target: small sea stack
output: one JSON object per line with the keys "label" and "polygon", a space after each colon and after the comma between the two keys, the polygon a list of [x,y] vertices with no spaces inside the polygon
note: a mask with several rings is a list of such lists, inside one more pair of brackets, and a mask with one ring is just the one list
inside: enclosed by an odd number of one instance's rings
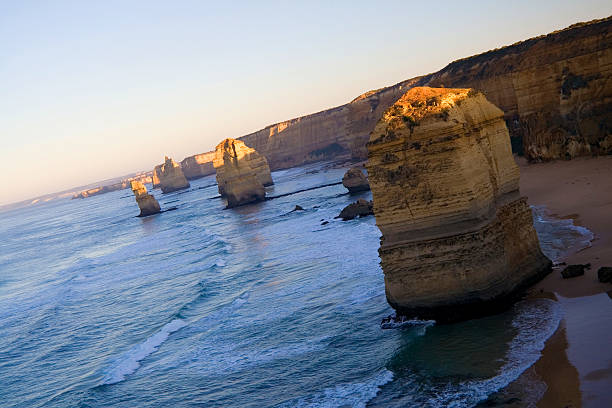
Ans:
{"label": "small sea stack", "polygon": [[359,168],[353,167],[347,171],[343,177],[342,182],[343,186],[351,193],[356,193],[364,191],[369,191],[370,187],[367,178]]}
{"label": "small sea stack", "polygon": [[264,200],[265,196],[265,185],[273,184],[268,165],[266,159],[240,141],[228,138],[217,145],[213,162],[216,173],[219,193],[227,202],[228,208]]}
{"label": "small sea stack", "polygon": [[150,194],[148,194],[146,187],[142,182],[138,181],[131,181],[131,188],[134,194],[137,203],[140,209],[140,217],[156,214],[161,212],[160,206],[157,200]]}
{"label": "small sea stack", "polygon": [[155,166],[152,172],[152,187],[153,189],[161,187],[160,186],[160,181],[162,164]]}
{"label": "small sea stack", "polygon": [[367,165],[377,224],[382,234],[379,252],[384,273],[387,300],[400,316],[434,319],[440,322],[449,322],[492,313],[507,307],[520,291],[539,280],[551,271],[552,262],[542,254],[533,224],[531,210],[519,192],[519,170],[512,156],[508,131],[501,110],[487,100],[484,95],[469,89],[456,89],[417,87],[409,90],[385,112],[372,133],[368,144],[369,158]]}
{"label": "small sea stack", "polygon": [[166,156],[164,164],[161,165],[159,173],[159,183],[162,193],[168,193],[183,189],[189,188],[190,184],[187,180],[182,171],[181,166],[172,159]]}

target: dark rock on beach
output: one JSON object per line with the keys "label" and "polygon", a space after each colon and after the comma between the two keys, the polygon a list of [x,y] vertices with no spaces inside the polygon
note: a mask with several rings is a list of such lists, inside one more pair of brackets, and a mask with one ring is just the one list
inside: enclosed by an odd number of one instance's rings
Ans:
{"label": "dark rock on beach", "polygon": [[612,267],[600,267],[597,273],[599,282],[606,283],[612,283]]}
{"label": "dark rock on beach", "polygon": [[565,279],[573,278],[575,277],[584,275],[585,268],[586,269],[590,269],[591,264],[576,264],[574,265],[570,265],[565,268],[561,273],[562,277]]}

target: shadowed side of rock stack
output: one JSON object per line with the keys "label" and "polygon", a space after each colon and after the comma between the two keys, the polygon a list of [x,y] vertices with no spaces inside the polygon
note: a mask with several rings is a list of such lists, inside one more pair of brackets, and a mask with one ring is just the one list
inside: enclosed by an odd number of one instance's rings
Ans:
{"label": "shadowed side of rock stack", "polygon": [[183,189],[189,188],[190,184],[184,175],[180,165],[166,155],[164,164],[161,165],[159,172],[159,184],[163,193],[168,193]]}
{"label": "shadowed side of rock stack", "polygon": [[229,138],[219,144],[216,148],[213,164],[216,170],[216,176],[219,192],[227,201],[228,208],[264,200],[265,196],[264,182],[268,185],[272,183],[269,167],[263,156],[258,155],[253,149],[248,148],[243,142]]}
{"label": "shadowed side of rock stack", "polygon": [[140,209],[140,213],[139,216],[142,217],[159,213],[161,210],[160,206],[157,200],[150,194],[148,194],[146,187],[142,182],[138,181],[131,181],[131,188],[134,194],[137,203]]}
{"label": "shadowed side of rock stack", "polygon": [[519,171],[512,156],[508,133],[501,110],[486,100],[482,94],[466,89],[422,88],[412,88],[386,111],[370,136],[368,170],[377,224],[382,233],[380,253],[388,302],[403,316],[435,319],[444,323],[490,313],[507,306],[517,293],[550,272],[551,262],[542,254],[533,225],[531,210],[519,192]]}

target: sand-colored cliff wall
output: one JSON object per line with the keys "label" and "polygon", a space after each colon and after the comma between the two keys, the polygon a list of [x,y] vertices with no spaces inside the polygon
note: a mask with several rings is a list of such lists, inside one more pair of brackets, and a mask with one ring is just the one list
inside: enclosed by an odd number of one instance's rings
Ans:
{"label": "sand-colored cliff wall", "polygon": [[530,208],[518,192],[519,172],[512,155],[508,132],[501,110],[486,100],[483,94],[466,89],[416,87],[410,90],[385,112],[372,133],[368,144],[369,156],[367,165],[377,224],[382,233],[380,255],[385,278],[386,291],[388,302],[402,314],[445,321],[456,320],[483,311],[481,303],[501,303],[526,285],[540,278],[549,270],[550,262],[541,252],[532,221]]}
{"label": "sand-colored cliff wall", "polygon": [[427,78],[427,86],[468,87],[482,91],[489,100],[502,109],[513,140],[514,148],[532,160],[569,159],[577,156],[596,154],[612,154],[612,17],[588,23],[577,24],[566,29],[478,55],[453,62],[440,71]]}
{"label": "sand-colored cliff wall", "polygon": [[214,158],[215,152],[206,152],[208,153],[197,154],[199,155],[190,156],[181,161],[181,167],[184,174],[187,179],[191,180],[203,177],[212,174],[214,174],[215,170],[212,162]]}
{"label": "sand-colored cliff wall", "polygon": [[[344,105],[309,115],[275,124],[239,138],[267,158],[271,169],[286,168],[320,160],[344,158],[365,159],[367,155],[366,145],[370,133],[384,112],[410,87],[421,86],[470,87],[483,92],[488,99],[503,110],[515,152],[526,155],[531,160],[566,159],[582,155],[612,154],[612,36],[611,31],[612,17],[585,23],[577,24],[557,32],[453,62],[438,72],[404,81],[382,89],[367,92]],[[212,151],[205,160],[212,160]]]}

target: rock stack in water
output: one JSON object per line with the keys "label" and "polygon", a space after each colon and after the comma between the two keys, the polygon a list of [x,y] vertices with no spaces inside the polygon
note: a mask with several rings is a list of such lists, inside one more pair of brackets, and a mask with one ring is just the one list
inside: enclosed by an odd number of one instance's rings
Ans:
{"label": "rock stack in water", "polygon": [[264,186],[273,184],[267,160],[262,156],[239,140],[229,138],[219,144],[216,148],[213,164],[216,170],[216,176],[219,192],[227,201],[228,208],[259,201],[266,199]]}
{"label": "rock stack in water", "polygon": [[347,171],[343,177],[342,182],[343,186],[348,189],[349,193],[355,193],[370,190],[370,186],[366,177],[360,169],[355,166]]}
{"label": "rock stack in water", "polygon": [[138,181],[131,181],[131,188],[134,194],[137,203],[140,209],[140,215],[141,217],[159,213],[161,210],[160,206],[158,202],[152,195],[148,194],[145,186],[142,182]]}
{"label": "rock stack in water", "polygon": [[[183,173],[180,165],[166,155],[164,164],[162,164],[159,170],[159,185],[163,193],[167,193],[191,187]],[[154,174],[156,173],[154,169]]]}
{"label": "rock stack in water", "polygon": [[373,197],[376,222],[382,233],[380,252],[388,302],[404,317],[435,318],[443,323],[495,312],[506,306],[521,290],[545,276],[551,270],[551,262],[542,254],[533,225],[531,210],[519,192],[519,170],[513,159],[509,138],[502,111],[492,104],[481,94],[468,89],[423,88],[419,87],[408,91],[386,111],[370,136],[367,168]]}

